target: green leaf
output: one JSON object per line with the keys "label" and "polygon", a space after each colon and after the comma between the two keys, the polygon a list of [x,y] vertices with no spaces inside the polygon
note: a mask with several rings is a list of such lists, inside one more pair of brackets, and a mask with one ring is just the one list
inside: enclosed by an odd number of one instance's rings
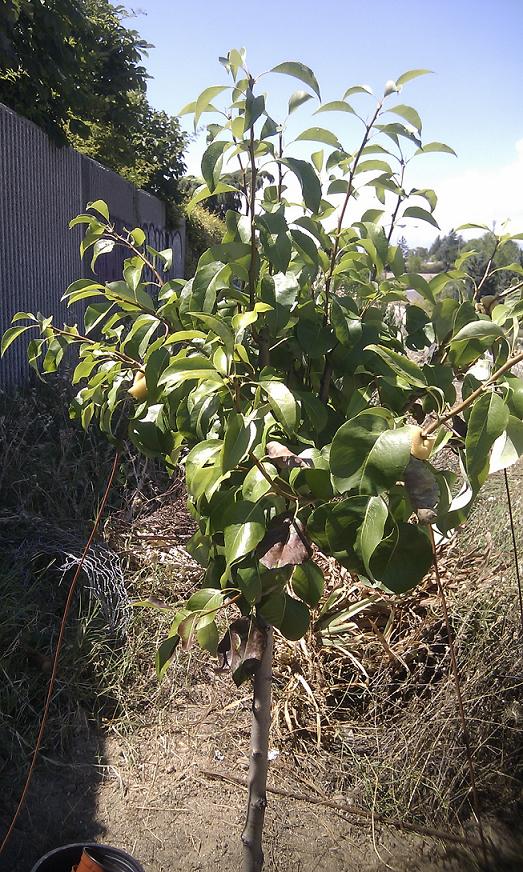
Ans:
{"label": "green leaf", "polygon": [[265,533],[265,520],[264,513],[259,504],[246,501],[239,501],[231,506],[225,513],[224,522],[225,557],[229,566],[242,557],[251,552],[262,539]]}
{"label": "green leaf", "polygon": [[26,325],[8,328],[3,335],[0,346],[0,357],[4,357],[3,356],[11,344],[22,334],[28,330],[36,327],[38,325],[32,324],[30,325]]}
{"label": "green leaf", "polygon": [[214,141],[208,147],[202,156],[201,165],[201,171],[210,193],[215,191],[216,185],[219,180],[219,175],[222,163],[223,153],[230,143],[225,141]]}
{"label": "green leaf", "polygon": [[108,223],[109,221],[109,212],[107,204],[103,200],[99,199],[92,202],[88,203],[86,208],[89,209],[95,210],[105,218]]}
{"label": "green leaf", "polygon": [[495,441],[492,447],[489,466],[489,474],[505,469],[516,463],[523,455],[523,422],[514,416],[510,415],[508,421],[505,432],[500,435]]}
{"label": "green leaf", "polygon": [[211,101],[223,91],[228,89],[227,86],[210,86],[202,92],[196,101],[194,108],[194,128],[196,129],[201,115],[211,107]]}
{"label": "green leaf", "polygon": [[409,81],[420,76],[433,73],[433,71],[426,69],[412,69],[404,73],[396,79],[396,85],[400,87]]}
{"label": "green leaf", "polygon": [[402,218],[406,218],[409,217],[418,219],[426,222],[439,229],[439,225],[431,213],[424,209],[420,207],[414,206],[409,206],[404,210]]}
{"label": "green leaf", "polygon": [[354,490],[361,494],[374,495],[386,490],[401,478],[410,457],[411,439],[411,427],[404,427],[394,430],[390,429],[390,418],[387,410],[378,407],[360,413],[340,427],[333,439],[330,456],[330,465],[334,483],[339,493]]}
{"label": "green leaf", "polygon": [[392,169],[387,162],[377,159],[371,159],[359,163],[355,172],[355,175],[365,172],[374,171],[380,171],[392,175]]}
{"label": "green leaf", "polygon": [[245,110],[245,114],[244,133],[251,129],[263,113],[265,109],[265,99],[263,95],[253,96],[252,91],[248,90],[246,101]]}
{"label": "green leaf", "polygon": [[186,380],[196,380],[203,379],[221,382],[222,378],[209,359],[201,355],[195,355],[190,357],[184,357],[174,360],[161,375],[158,384],[172,387]]}
{"label": "green leaf", "polygon": [[509,419],[509,411],[505,402],[496,393],[490,392],[480,397],[473,405],[469,416],[465,444],[466,464],[467,474],[471,485],[474,491],[478,491],[488,476],[489,468],[489,454],[494,443],[506,429]]}
{"label": "green leaf", "polygon": [[155,664],[157,677],[160,681],[162,679],[170,666],[177,647],[180,642],[180,636],[177,634],[173,634],[163,641],[158,648],[156,652]]}
{"label": "green leaf", "polygon": [[257,610],[265,621],[272,626],[279,627],[284,615],[286,602],[285,595],[282,591],[276,591],[265,597],[261,601],[257,606]]}
{"label": "green leaf", "polygon": [[317,213],[319,209],[321,201],[321,186],[320,181],[312,165],[305,161],[292,158],[284,158],[280,161],[289,168],[297,177],[301,187],[303,197],[306,207],[310,209],[313,213]]}
{"label": "green leaf", "polygon": [[290,232],[291,236],[304,260],[312,266],[317,267],[319,262],[319,258],[317,246],[311,237],[299,230],[293,229]]}
{"label": "green leaf", "polygon": [[419,366],[405,355],[379,345],[369,345],[366,349],[367,352],[371,352],[377,354],[395,374],[406,380],[411,385],[417,387],[425,388],[427,383],[423,372]]}
{"label": "green leaf", "polygon": [[210,606],[212,607],[215,603],[216,597],[218,596],[217,604],[220,605],[223,601],[223,594],[219,593],[215,588],[202,588],[193,594],[188,600],[186,606],[187,609],[192,612],[205,610]]}
{"label": "green leaf", "polygon": [[318,151],[311,154],[311,159],[317,172],[321,173],[323,167],[324,153],[323,149]]}
{"label": "green leaf", "polygon": [[311,560],[308,560],[303,563],[294,567],[290,582],[293,592],[310,607],[313,608],[317,605],[323,594],[324,590],[324,577],[321,568]]}
{"label": "green leaf", "polygon": [[207,651],[213,655],[216,655],[219,642],[219,636],[217,627],[215,622],[211,621],[210,623],[206,623],[201,627],[199,621],[196,631],[196,638],[198,643],[202,649]]}
{"label": "green leaf", "polygon": [[298,419],[298,408],[295,397],[283,382],[275,381],[261,381],[260,386],[267,395],[271,409],[275,417],[282,425],[288,434],[292,435],[295,431]]}
{"label": "green leaf", "polygon": [[268,116],[265,121],[260,132],[260,139],[262,140],[277,135],[280,131],[278,126],[273,119]]}
{"label": "green leaf", "polygon": [[283,636],[292,641],[296,641],[303,637],[309,628],[310,620],[309,608],[302,602],[297,600],[285,593],[284,598],[285,603],[283,617],[279,624],[279,629]]}
{"label": "green leaf", "polygon": [[503,331],[499,326],[487,320],[478,320],[467,324],[453,336],[449,346],[453,365],[457,367],[462,368],[472,363],[480,357],[489,346],[497,339],[503,337]]}
{"label": "green leaf", "polygon": [[386,110],[403,118],[420,132],[422,128],[422,121],[417,111],[412,107],[403,104],[399,104]]}
{"label": "green leaf", "polygon": [[235,583],[239,588],[243,596],[251,606],[260,601],[262,594],[262,583],[259,570],[259,566],[257,564],[253,566],[239,567],[236,573]]}
{"label": "green leaf", "polygon": [[386,522],[388,515],[388,509],[383,499],[377,495],[369,499],[365,512],[363,521],[358,533],[355,545],[355,550],[360,556],[366,569],[371,577],[370,561],[376,549],[382,540]]}
{"label": "green leaf", "polygon": [[372,96],[372,89],[367,85],[359,85],[351,86],[345,92],[343,96],[344,101],[348,96],[359,93],[365,93]]}
{"label": "green leaf", "polygon": [[340,149],[341,145],[335,135],[330,131],[324,128],[317,127],[313,127],[307,129],[298,135],[295,141],[308,141],[321,142],[334,147]]}
{"label": "green leaf", "polygon": [[227,426],[224,439],[222,459],[222,469],[224,473],[236,468],[241,461],[246,457],[252,445],[256,435],[256,427],[254,422],[250,422],[242,415],[238,413],[232,413],[227,420]]}
{"label": "green leaf", "polygon": [[318,114],[322,112],[346,112],[351,114],[355,114],[354,109],[347,103],[343,100],[339,100],[335,101],[331,101],[319,107],[313,114]]}
{"label": "green leaf", "polygon": [[213,315],[202,312],[190,312],[192,318],[203,323],[209,330],[219,336],[223,343],[226,351],[231,354],[234,350],[235,336],[231,328],[228,324],[225,319],[218,315]]}
{"label": "green leaf", "polygon": [[186,205],[185,208],[188,214],[192,211],[197,204],[212,196],[224,193],[233,192],[239,193],[238,188],[219,181],[215,186],[213,191],[210,191],[207,185],[200,186]]}
{"label": "green leaf", "polygon": [[409,591],[421,581],[429,570],[433,559],[431,543],[423,526],[399,522],[396,535],[389,536],[376,550],[371,561],[372,576],[389,590],[397,594]]}
{"label": "green leaf", "polygon": [[[426,144],[417,149],[415,155],[435,152],[448,153],[457,156],[456,152],[449,146],[443,143],[434,141]],[[489,230],[489,228],[485,228],[483,229]],[[458,230],[462,228],[456,228]]]}
{"label": "green leaf", "polygon": [[271,489],[270,480],[276,476],[277,470],[273,465],[266,462],[260,462],[266,474],[265,476],[257,466],[253,466],[249,471],[245,477],[242,489],[242,496],[247,501],[256,502]]}
{"label": "green leaf", "polygon": [[311,99],[313,99],[312,95],[307,92],[302,90],[298,90],[292,94],[289,100],[288,111],[289,115],[306,102]]}
{"label": "green leaf", "polygon": [[307,66],[300,62],[295,62],[291,61],[282,63],[273,68],[270,72],[274,72],[288,75],[298,79],[308,85],[321,100],[320,88],[312,70]]}

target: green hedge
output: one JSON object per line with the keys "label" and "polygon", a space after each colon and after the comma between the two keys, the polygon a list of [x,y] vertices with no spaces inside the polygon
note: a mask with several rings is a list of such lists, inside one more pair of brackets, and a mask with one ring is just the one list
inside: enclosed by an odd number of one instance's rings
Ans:
{"label": "green hedge", "polygon": [[200,255],[211,246],[220,243],[226,230],[224,221],[198,204],[186,217],[186,239],[187,243],[185,265],[185,277],[189,279],[194,275]]}

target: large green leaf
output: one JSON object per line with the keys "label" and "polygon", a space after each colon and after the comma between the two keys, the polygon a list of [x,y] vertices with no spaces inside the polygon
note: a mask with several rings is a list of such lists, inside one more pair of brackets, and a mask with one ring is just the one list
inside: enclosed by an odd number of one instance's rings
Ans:
{"label": "large green leaf", "polygon": [[[426,144],[419,148],[415,153],[415,155],[427,153],[448,153],[457,156],[455,151],[449,146],[443,143],[434,141]],[[482,229],[488,230],[490,229],[481,225]],[[458,226],[457,230],[461,229]],[[472,226],[478,226],[477,224]]]}
{"label": "large green leaf", "polygon": [[275,467],[265,461],[259,463],[263,468],[264,474],[258,466],[252,467],[246,475],[242,488],[242,495],[246,501],[256,502],[271,489],[270,481],[276,476],[277,472]]}
{"label": "large green leaf", "polygon": [[0,356],[3,356],[9,347],[18,337],[28,330],[37,326],[38,325],[33,324],[31,325],[25,325],[8,328],[5,332],[2,337],[0,348]]}
{"label": "large green leaf", "polygon": [[292,641],[296,641],[304,636],[309,627],[310,619],[309,610],[305,604],[301,601],[297,600],[285,593],[284,598],[285,604],[283,617],[280,621],[279,625],[279,629],[283,636]]}
{"label": "large green leaf", "polygon": [[395,84],[400,87],[409,81],[420,76],[432,73],[433,71],[426,69],[413,69],[407,71],[401,75],[395,80]]}
{"label": "large green leaf", "polygon": [[404,210],[402,218],[406,218],[410,217],[412,218],[416,218],[430,224],[438,229],[439,229],[439,225],[431,213],[424,209],[420,207],[414,206],[409,206]]}
{"label": "large green leaf", "polygon": [[317,127],[313,127],[305,130],[296,137],[296,141],[310,141],[321,142],[334,147],[340,149],[341,145],[335,135],[330,131],[324,128]]}
{"label": "large green leaf", "polygon": [[421,132],[422,124],[421,119],[417,111],[412,107],[403,104],[399,104],[386,110],[397,115],[398,115],[406,120],[410,124],[415,127],[418,132]]}
{"label": "large green leaf", "polygon": [[390,369],[390,370],[413,386],[424,388],[426,387],[426,379],[423,372],[417,364],[405,355],[396,352],[383,346],[375,345],[368,345],[366,351],[376,353]]}
{"label": "large green leaf", "polygon": [[305,91],[299,90],[292,94],[289,100],[288,113],[290,114],[296,110],[300,106],[304,103],[311,99],[313,99],[312,95]]}
{"label": "large green leaf", "polygon": [[201,162],[201,167],[202,175],[210,192],[213,193],[218,181],[223,158],[223,152],[229,147],[230,142],[218,140],[211,143],[203,154]]}
{"label": "large green leaf", "polygon": [[311,560],[308,560],[303,563],[294,567],[291,579],[291,586],[294,593],[309,606],[313,608],[317,605],[323,594],[324,588],[324,577],[321,568]]}
{"label": "large green leaf", "polygon": [[321,200],[321,185],[317,174],[313,166],[308,162],[294,158],[282,158],[281,162],[291,170],[296,176],[300,184],[305,205],[309,209],[314,213],[318,212]]}
{"label": "large green leaf", "polygon": [[351,114],[355,114],[353,108],[344,100],[338,100],[334,101],[331,101],[321,106],[316,110],[314,114],[318,114],[324,112],[339,112],[337,111],[345,112]]}
{"label": "large green leaf", "polygon": [[376,549],[382,540],[386,522],[388,515],[388,509],[382,497],[376,496],[370,498],[366,507],[363,521],[358,533],[355,545],[355,549],[361,558],[365,567],[371,576],[370,561]]}
{"label": "large green leaf", "polygon": [[503,399],[493,392],[488,392],[479,398],[474,404],[468,420],[467,433],[465,441],[466,465],[469,480],[474,491],[478,491],[488,476],[489,468],[489,457],[493,444],[504,432],[509,420],[509,410]]}
{"label": "large green leaf", "polygon": [[489,320],[478,320],[467,324],[454,335],[450,343],[450,359],[455,367],[464,368],[476,360],[499,338],[504,336],[503,329]]}
{"label": "large green leaf", "polygon": [[197,204],[212,196],[224,193],[233,192],[239,193],[238,188],[223,182],[219,182],[215,184],[213,191],[210,190],[207,184],[201,186],[197,189],[188,203],[186,204],[185,208],[188,214],[192,211]]}
{"label": "large green leaf", "polygon": [[222,381],[222,377],[216,370],[210,360],[202,355],[194,355],[190,357],[182,357],[174,360],[163,372],[159,379],[158,384],[167,386],[171,388],[184,381],[205,379],[220,382]]}
{"label": "large green leaf", "polygon": [[295,431],[298,419],[298,406],[295,398],[293,394],[286,386],[283,382],[275,381],[262,381],[259,385],[267,395],[272,411],[275,417],[282,425],[288,434],[292,435]]}
{"label": "large green leaf", "polygon": [[256,427],[254,422],[250,422],[242,415],[238,413],[232,413],[227,420],[227,426],[224,439],[222,459],[222,471],[226,472],[236,468],[241,461],[246,457],[252,445],[256,435]]}
{"label": "large green leaf", "polygon": [[200,118],[202,114],[211,108],[211,101],[225,90],[228,90],[227,86],[209,86],[201,93],[196,101],[194,109],[194,128],[196,129]]}
{"label": "large green leaf", "polygon": [[[364,520],[369,498],[368,496],[353,496],[339,502],[323,507],[324,512],[317,510],[313,513],[314,518],[309,519],[308,529],[313,533],[313,539],[316,532],[315,528],[324,523],[324,533],[320,532],[320,537],[325,539],[325,545],[319,543],[321,548],[334,556],[342,565],[355,571],[364,571],[362,560],[355,550],[358,532]],[[313,520],[313,527],[312,532],[310,524]]]}
{"label": "large green leaf", "polygon": [[231,506],[225,513],[224,520],[225,556],[229,566],[242,557],[251,552],[262,539],[265,533],[265,520],[264,513],[259,504],[246,501],[239,501]]}
{"label": "large green leaf", "polygon": [[298,79],[308,85],[321,100],[319,85],[313,72],[308,66],[300,62],[289,61],[279,64],[272,68],[271,72],[274,72],[288,75]]}
{"label": "large green leaf", "polygon": [[223,342],[225,349],[229,354],[233,353],[235,341],[235,336],[231,328],[225,319],[218,315],[212,315],[207,313],[197,312],[191,312],[191,317],[203,323],[207,328],[220,337]]}
{"label": "large green leaf", "polygon": [[390,536],[378,546],[371,560],[371,568],[373,577],[389,590],[397,594],[406,592],[416,586],[424,577],[429,570],[433,559],[431,543],[424,527],[420,525],[411,524],[400,522],[394,534]]}
{"label": "large green leaf", "polygon": [[493,444],[490,458],[489,470],[489,474],[507,468],[517,462],[523,455],[523,422],[517,418],[511,415],[508,420],[505,432],[499,436]]}
{"label": "large green leaf", "polygon": [[409,460],[411,444],[411,428],[405,426],[395,430],[390,429],[390,417],[387,411],[378,407],[363,411],[340,427],[333,439],[330,456],[330,464],[334,485],[339,493],[354,490],[361,494],[375,495],[387,489],[400,479]]}

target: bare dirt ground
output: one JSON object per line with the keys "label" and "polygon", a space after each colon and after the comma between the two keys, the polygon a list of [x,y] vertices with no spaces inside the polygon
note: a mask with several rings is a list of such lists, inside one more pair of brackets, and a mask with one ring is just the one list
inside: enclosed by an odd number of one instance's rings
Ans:
{"label": "bare dirt ground", "polygon": [[[50,848],[76,841],[96,841],[123,847],[141,862],[146,872],[230,872],[241,869],[240,837],[245,813],[246,788],[226,778],[246,780],[250,721],[250,686],[235,688],[227,672],[218,672],[212,660],[191,652],[177,660],[161,686],[166,704],[157,706],[158,685],[151,656],[141,664],[141,696],[150,700],[126,725],[106,718],[96,727],[80,707],[76,735],[64,754],[44,753],[39,762],[26,806],[0,864],[0,872],[29,872],[37,859]],[[476,844],[468,848],[443,839],[383,824],[366,795],[347,788],[347,763],[342,774],[339,750],[326,740],[319,751],[313,736],[296,744],[274,720],[269,784],[294,796],[269,793],[264,843],[266,872],[463,872],[480,869],[477,826],[465,828],[465,836]],[[515,872],[523,870],[523,828],[515,820],[501,825],[504,809],[491,820],[484,818],[487,836],[495,845],[489,870]],[[16,797],[9,794],[9,771],[0,772],[0,823],[2,832],[14,808]],[[174,567],[177,595],[186,596],[195,581]],[[139,561],[152,576],[156,562],[166,564],[162,554],[147,552]],[[436,621],[431,611],[435,602],[430,586],[422,597],[424,620]],[[155,540],[153,524],[138,534],[148,544]],[[447,663],[448,648],[442,643],[434,651]],[[424,824],[451,834],[436,818]],[[285,689],[281,673],[276,693],[278,702]],[[362,621],[353,630],[356,641],[366,627]],[[453,564],[447,572],[450,586],[456,569]],[[160,517],[160,533],[171,520]],[[323,804],[324,799],[342,806],[336,809]],[[377,768],[375,794],[380,788]],[[341,810],[352,804],[354,812]]]}
{"label": "bare dirt ground", "polygon": [[[165,712],[159,720],[128,739],[121,736],[82,734],[65,760],[43,760],[33,785],[27,808],[16,829],[0,869],[27,872],[35,860],[51,847],[75,841],[94,840],[125,848],[142,863],[146,872],[209,872],[241,869],[240,839],[246,794],[244,788],[207,777],[206,770],[242,778],[246,776],[249,720],[248,701],[228,687],[228,680],[220,677],[212,683],[191,688],[191,696],[198,701],[186,706],[181,699],[179,711]],[[322,806],[270,794],[266,820],[265,849],[266,869],[275,872],[368,872],[387,869],[431,872],[471,868],[466,853],[427,837],[402,833],[368,820],[362,823]],[[310,798],[322,794],[322,784],[301,776],[291,759],[278,757],[271,766],[270,782]],[[342,802],[350,797],[329,797]]]}
{"label": "bare dirt ground", "polygon": [[[0,866],[6,872],[28,872],[37,858],[52,847],[70,842],[93,840],[122,847],[140,860],[147,872],[220,872],[241,869],[240,841],[246,794],[243,787],[207,777],[206,771],[246,779],[250,716],[248,688],[233,689],[228,675],[217,674],[209,668],[151,723],[126,736],[108,727],[98,734],[84,726],[66,757],[41,759],[28,804]],[[474,860],[478,849],[468,851],[443,841],[381,825],[378,821],[343,814],[310,800],[327,798],[343,804],[359,797],[326,793],[325,786],[333,778],[324,755],[316,762],[311,748],[311,760],[293,759],[292,754],[282,753],[271,764],[269,783],[305,797],[301,800],[269,794],[264,847],[267,872],[376,872],[388,869],[397,872],[453,872],[480,868]],[[513,838],[496,825],[495,840],[503,846],[504,861],[500,856],[491,869],[523,870]]]}

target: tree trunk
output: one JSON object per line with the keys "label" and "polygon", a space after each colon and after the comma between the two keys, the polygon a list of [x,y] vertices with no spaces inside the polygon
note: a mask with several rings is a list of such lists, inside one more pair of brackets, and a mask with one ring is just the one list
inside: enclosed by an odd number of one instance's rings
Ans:
{"label": "tree trunk", "polygon": [[243,872],[261,872],[264,860],[262,845],[262,839],[265,811],[267,803],[266,788],[268,765],[268,748],[271,713],[272,663],[273,651],[273,627],[266,627],[267,641],[261,664],[254,678],[253,700],[251,730],[251,749],[248,782],[249,782],[249,792],[246,822],[241,838],[243,845]]}

